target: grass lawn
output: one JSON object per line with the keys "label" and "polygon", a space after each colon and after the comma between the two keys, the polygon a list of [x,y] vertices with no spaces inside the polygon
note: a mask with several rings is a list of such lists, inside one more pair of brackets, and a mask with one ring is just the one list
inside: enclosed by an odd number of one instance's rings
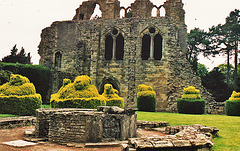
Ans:
{"label": "grass lawn", "polygon": [[0,118],[11,117],[17,117],[19,115],[6,114],[0,114]]}
{"label": "grass lawn", "polygon": [[218,137],[213,140],[215,144],[213,148],[214,151],[240,151],[240,116],[236,116],[216,115],[203,115],[181,114],[173,113],[151,112],[139,112],[138,110],[137,115],[138,113],[137,118],[139,120],[152,121],[165,121],[169,122],[170,126],[181,125],[188,125],[199,124],[212,127],[216,127],[221,130],[219,132],[219,137]]}

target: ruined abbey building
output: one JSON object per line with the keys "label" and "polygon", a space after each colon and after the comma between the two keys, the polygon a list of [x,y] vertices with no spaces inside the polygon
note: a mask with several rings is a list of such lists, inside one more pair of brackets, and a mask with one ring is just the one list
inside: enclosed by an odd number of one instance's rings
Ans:
{"label": "ruined abbey building", "polygon": [[[177,112],[176,100],[181,97],[184,87],[194,86],[202,92],[202,98],[208,101],[207,105],[209,108],[209,102],[213,101],[210,95],[201,84],[201,79],[192,71],[191,66],[185,57],[187,49],[187,28],[185,24],[185,12],[183,8],[182,0],[166,0],[163,5],[157,6],[148,0],[136,0],[128,8],[120,7],[120,2],[117,0],[89,0],[82,3],[76,11],[76,14],[72,21],[58,21],[43,30],[41,36],[41,40],[38,52],[41,57],[40,64],[53,70],[53,74],[51,86],[52,88],[52,93],[56,93],[58,89],[62,86],[62,80],[65,78],[73,78],[78,75],[86,74],[93,79],[93,83],[102,94],[104,85],[108,83],[112,84],[114,88],[118,90],[121,97],[124,97],[125,103],[125,107],[136,107],[137,85],[142,84],[152,86],[157,95],[157,111]],[[102,13],[102,19],[89,20],[94,11],[96,4],[98,4]],[[130,11],[133,13],[131,18],[124,17],[120,19],[120,11],[124,10],[126,15]],[[157,10],[157,17],[152,17],[151,13],[153,9]],[[160,16],[160,10],[165,10],[165,16]]]}

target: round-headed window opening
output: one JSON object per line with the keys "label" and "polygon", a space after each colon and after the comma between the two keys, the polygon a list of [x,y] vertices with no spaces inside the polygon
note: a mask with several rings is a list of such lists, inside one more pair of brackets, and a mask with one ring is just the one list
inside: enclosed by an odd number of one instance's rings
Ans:
{"label": "round-headed window opening", "polygon": [[114,35],[117,35],[118,33],[118,31],[115,27],[112,31],[113,36]]}
{"label": "round-headed window opening", "polygon": [[151,27],[149,29],[150,34],[151,33],[155,33],[155,28]]}

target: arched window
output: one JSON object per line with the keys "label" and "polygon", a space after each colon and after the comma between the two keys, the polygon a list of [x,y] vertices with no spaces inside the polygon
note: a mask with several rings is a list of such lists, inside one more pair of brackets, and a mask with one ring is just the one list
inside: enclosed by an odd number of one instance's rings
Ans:
{"label": "arched window", "polygon": [[98,19],[102,17],[102,11],[100,9],[100,5],[98,4],[96,4],[94,11],[90,18],[90,20],[94,20]]}
{"label": "arched window", "polygon": [[111,60],[113,55],[113,39],[111,35],[108,35],[105,40],[105,59],[107,60]]}
{"label": "arched window", "polygon": [[58,53],[55,53],[55,67],[57,68],[61,68],[61,66],[62,54],[60,52],[56,52]]}
{"label": "arched window", "polygon": [[154,36],[154,59],[157,60],[161,60],[162,56],[162,42],[163,40],[161,35],[159,34],[158,34]]}
{"label": "arched window", "polygon": [[120,95],[120,84],[118,80],[114,78],[110,77],[112,78],[104,78],[99,86],[99,92],[101,95],[104,91],[104,85],[107,84],[112,84],[113,88],[117,90],[118,90],[118,91]]}
{"label": "arched window", "polygon": [[151,37],[148,35],[144,35],[142,39],[142,52],[141,56],[142,60],[148,60],[148,59],[150,56],[150,51]]}
{"label": "arched window", "polygon": [[164,7],[162,5],[160,8],[160,17],[165,17],[166,15],[166,11]]}
{"label": "arched window", "polygon": [[157,15],[157,11],[158,11],[156,7],[153,7],[152,9],[151,16],[154,17],[159,17]]}
{"label": "arched window", "polygon": [[124,38],[121,33],[117,36],[116,41],[116,60],[123,60],[124,54]]}
{"label": "arched window", "polygon": [[124,18],[126,13],[124,12],[126,11],[124,7],[120,8],[120,18]]}

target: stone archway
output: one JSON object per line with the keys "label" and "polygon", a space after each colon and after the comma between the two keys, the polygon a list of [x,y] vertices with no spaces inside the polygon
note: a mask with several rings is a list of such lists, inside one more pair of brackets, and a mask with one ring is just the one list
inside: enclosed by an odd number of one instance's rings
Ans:
{"label": "stone archway", "polygon": [[112,84],[113,88],[117,90],[118,90],[118,91],[120,95],[120,84],[118,80],[116,78],[112,77],[107,77],[103,78],[102,82],[99,84],[98,89],[100,94],[102,94],[104,91],[104,85],[107,84]]}

